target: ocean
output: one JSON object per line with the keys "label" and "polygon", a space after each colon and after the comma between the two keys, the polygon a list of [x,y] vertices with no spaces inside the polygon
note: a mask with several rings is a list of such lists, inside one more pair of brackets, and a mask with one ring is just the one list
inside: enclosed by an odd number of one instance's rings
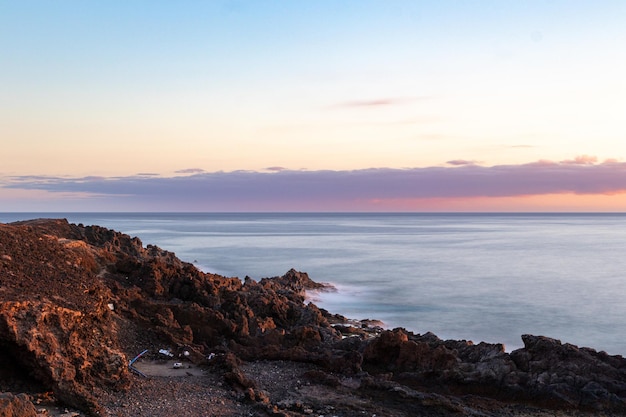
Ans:
{"label": "ocean", "polygon": [[260,278],[282,275],[291,268],[306,272],[314,281],[335,284],[337,292],[313,294],[313,302],[324,309],[356,319],[380,319],[388,328],[403,327],[416,333],[433,332],[441,338],[505,344],[507,351],[522,347],[521,335],[527,333],[552,337],[562,341],[626,356],[626,214],[541,214],[273,213],[0,213],[0,223],[40,217],[67,218],[70,222],[105,226],[140,238],[144,244],[155,244],[206,271],[228,276]]}

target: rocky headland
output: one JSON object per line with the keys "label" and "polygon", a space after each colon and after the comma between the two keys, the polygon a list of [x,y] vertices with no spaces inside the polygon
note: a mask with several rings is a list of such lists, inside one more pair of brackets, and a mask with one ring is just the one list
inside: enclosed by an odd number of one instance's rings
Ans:
{"label": "rocky headland", "polygon": [[626,415],[626,359],[589,348],[579,347],[543,336],[523,335],[524,347],[507,354],[502,345],[442,339],[431,333],[415,334],[404,329],[384,330],[371,321],[357,322],[323,310],[306,300],[306,290],[325,290],[305,273],[290,269],[284,276],[257,280],[204,273],[167,251],[124,234],[101,227],[69,224],[66,220],[41,219],[0,225],[0,417],[57,415],[132,416],[560,416]]}

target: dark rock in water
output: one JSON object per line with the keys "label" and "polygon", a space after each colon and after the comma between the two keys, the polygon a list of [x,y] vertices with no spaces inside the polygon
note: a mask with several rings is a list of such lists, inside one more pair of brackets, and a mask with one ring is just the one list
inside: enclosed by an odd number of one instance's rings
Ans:
{"label": "dark rock in water", "polygon": [[[254,378],[243,371],[242,361],[297,362],[311,367],[301,379],[352,398],[350,408],[365,401],[377,410],[397,410],[396,417],[418,412],[424,415],[482,415],[469,405],[496,410],[511,402],[568,410],[605,410],[609,413],[626,413],[626,361],[620,356],[612,356],[587,348],[581,348],[542,336],[523,335],[524,347],[507,355],[502,344],[473,343],[468,341],[442,340],[432,333],[415,334],[404,329],[382,330],[375,321],[355,322],[305,303],[305,291],[333,290],[330,286],[312,281],[306,273],[291,270],[281,277],[265,278],[258,282],[204,273],[170,253],[150,244],[145,249],[139,239],[97,226],[72,225],[63,220],[38,220],[0,226],[0,390],[20,392],[53,391],[59,401],[96,415],[103,412],[101,399],[106,393],[126,390],[134,382],[128,368],[129,359],[145,349],[155,353],[163,346],[197,366],[206,365],[248,402],[255,402],[266,415],[293,415],[277,409],[281,399],[271,399]],[[300,415],[310,408],[291,400],[286,402]],[[5,396],[0,400],[18,404],[23,398]]]}
{"label": "dark rock in water", "polygon": [[442,341],[432,335],[415,335],[402,329],[384,332],[377,338],[370,341],[364,349],[364,368],[374,373],[392,372],[393,378],[410,386],[431,389],[435,391],[465,394],[483,395],[503,400],[517,400],[551,408],[611,410],[626,411],[626,361],[620,356],[612,356],[587,348],[581,348],[542,336],[522,335],[525,347],[509,354],[505,353],[503,345],[482,343],[475,345],[470,342],[458,341]]}
{"label": "dark rock in water", "polygon": [[313,290],[332,291],[336,289],[332,285],[323,283],[318,283],[309,278],[308,274],[305,272],[299,272],[294,269],[290,269],[286,274],[280,277],[268,278],[264,278],[259,282],[262,286],[276,290],[289,290],[297,293],[301,293],[307,290]]}
{"label": "dark rock in water", "polygon": [[626,392],[626,360],[620,356],[613,356],[587,348],[582,348],[569,344],[563,344],[558,340],[542,336],[523,335],[524,348],[512,352],[510,356],[523,376],[523,387],[525,391],[538,397],[548,404],[565,404],[574,407],[587,407],[597,409],[626,408],[625,396]]}

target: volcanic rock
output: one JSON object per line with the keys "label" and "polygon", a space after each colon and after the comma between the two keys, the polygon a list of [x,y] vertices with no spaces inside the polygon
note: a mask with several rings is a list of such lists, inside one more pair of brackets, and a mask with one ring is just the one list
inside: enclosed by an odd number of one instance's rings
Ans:
{"label": "volcanic rock", "polygon": [[[167,409],[156,399],[175,391],[181,399],[197,392],[196,403],[205,403],[207,389],[222,396],[212,403],[212,415],[230,415],[237,407],[249,414],[298,416],[311,413],[347,416],[366,413],[391,416],[430,415],[544,415],[514,411],[529,406],[612,414],[626,413],[626,361],[622,357],[575,346],[542,336],[523,335],[524,347],[508,354],[503,345],[440,339],[432,333],[416,334],[404,329],[382,330],[378,322],[358,323],[320,309],[306,300],[306,292],[332,289],[326,284],[314,283],[306,273],[291,269],[283,276],[259,280],[231,278],[203,272],[154,245],[144,247],[140,239],[97,226],[73,225],[64,220],[41,219],[0,226],[0,391],[35,393],[51,391],[59,402],[94,415],[157,415]],[[158,366],[165,352],[190,367],[185,374],[190,382],[168,380],[162,383],[129,373],[129,359],[146,350],[144,358]],[[27,397],[5,394],[0,399],[0,410],[29,409]],[[194,385],[198,367],[223,382],[206,387]],[[142,392],[138,400],[122,401],[134,391]],[[192,401],[185,415],[195,415]],[[152,401],[142,401],[146,395],[152,395]],[[218,404],[227,408],[218,414]]]}
{"label": "volcanic rock", "polygon": [[10,393],[0,393],[0,417],[37,417],[37,411],[27,395],[24,394],[14,395]]}

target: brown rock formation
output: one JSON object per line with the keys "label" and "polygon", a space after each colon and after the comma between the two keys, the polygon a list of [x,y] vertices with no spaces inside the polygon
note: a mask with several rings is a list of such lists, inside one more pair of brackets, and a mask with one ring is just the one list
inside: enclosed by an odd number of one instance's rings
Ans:
{"label": "brown rock formation", "polygon": [[24,394],[14,395],[10,393],[0,393],[0,417],[37,417],[37,411],[27,395]]}
{"label": "brown rock formation", "polygon": [[84,243],[72,241],[45,234],[28,227],[0,226],[0,251],[4,255],[0,268],[0,352],[4,357],[14,361],[35,380],[54,391],[58,398],[69,405],[96,412],[99,406],[89,391],[97,386],[123,387],[128,384],[128,372],[125,365],[126,360],[115,339],[115,331],[106,302],[110,291],[95,278],[97,263],[90,249]]}
{"label": "brown rock formation", "polygon": [[[143,247],[141,240],[97,226],[72,225],[63,220],[38,220],[0,226],[0,391],[27,392],[53,391],[59,401],[95,415],[108,415],[106,398],[138,382],[128,369],[129,358],[148,348],[148,355],[158,361],[158,349],[165,346],[194,366],[206,366],[207,371],[221,376],[245,404],[266,415],[305,415],[313,412],[303,401],[316,405],[318,412],[348,416],[355,410],[393,416],[409,416],[417,410],[423,415],[481,415],[517,403],[571,410],[606,410],[611,413],[626,413],[626,361],[620,356],[613,356],[538,336],[523,335],[524,347],[507,355],[502,345],[438,339],[434,334],[417,335],[402,329],[385,331],[330,314],[305,301],[305,291],[329,289],[312,281],[306,273],[290,270],[284,276],[253,281],[202,273],[192,265],[155,246]],[[278,386],[262,374],[248,375],[243,361],[254,362],[256,369],[264,370],[264,361],[282,364],[279,372],[295,372],[300,368],[287,363],[307,364],[300,376],[282,380],[278,373],[273,378],[288,386]],[[290,385],[308,383],[295,392]],[[118,409],[117,415],[141,415],[131,413]],[[0,400],[21,401],[7,395]]]}

